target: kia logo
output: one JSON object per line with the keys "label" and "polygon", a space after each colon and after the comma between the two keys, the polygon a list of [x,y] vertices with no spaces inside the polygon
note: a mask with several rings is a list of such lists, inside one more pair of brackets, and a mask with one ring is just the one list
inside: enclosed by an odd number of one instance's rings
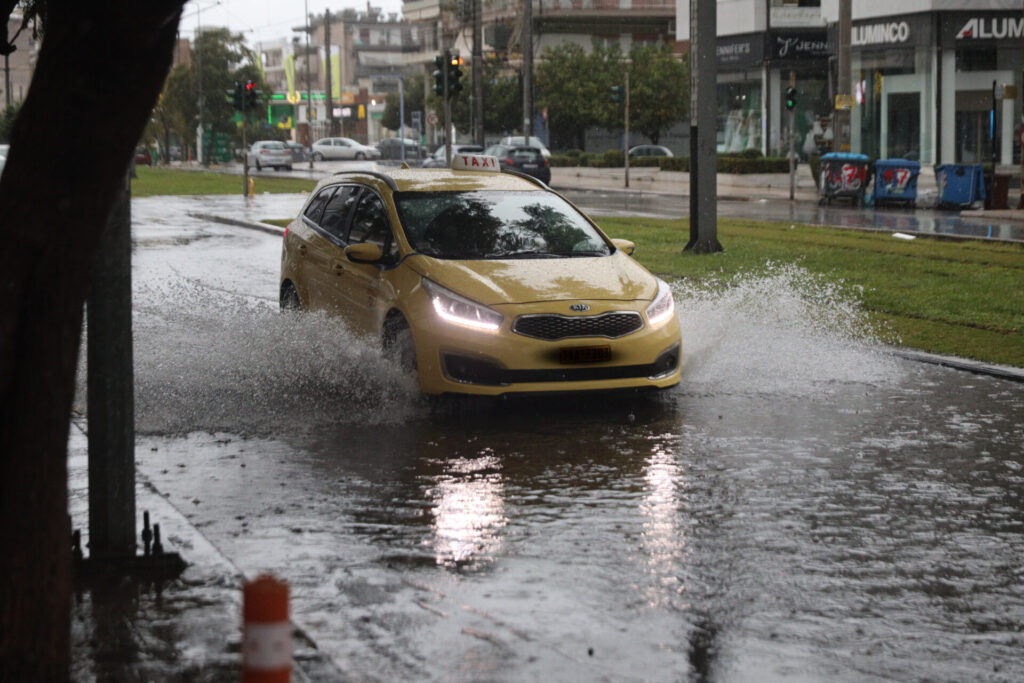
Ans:
{"label": "kia logo", "polygon": [[569,310],[576,312],[584,312],[590,310],[590,306],[586,304],[582,303],[576,303],[569,306]]}

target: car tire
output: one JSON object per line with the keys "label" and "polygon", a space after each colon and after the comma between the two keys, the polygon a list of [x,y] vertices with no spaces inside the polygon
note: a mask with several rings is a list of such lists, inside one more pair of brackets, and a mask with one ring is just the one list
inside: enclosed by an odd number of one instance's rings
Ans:
{"label": "car tire", "polygon": [[357,152],[355,156],[355,160],[361,161],[366,159],[366,155],[365,154],[361,152]]}
{"label": "car tire", "polygon": [[383,336],[383,348],[385,357],[397,364],[402,371],[415,377],[417,370],[417,360],[414,339],[409,325],[401,315],[397,315],[386,321]]}
{"label": "car tire", "polygon": [[283,311],[290,311],[297,312],[301,310],[301,303],[295,287],[289,282],[282,286],[280,294],[280,309]]}
{"label": "car tire", "polygon": [[261,171],[262,169],[260,162],[257,160],[255,163],[255,167],[256,171]]}
{"label": "car tire", "polygon": [[323,161],[324,159],[324,155],[320,152],[317,152],[313,153],[312,158],[315,161]]}

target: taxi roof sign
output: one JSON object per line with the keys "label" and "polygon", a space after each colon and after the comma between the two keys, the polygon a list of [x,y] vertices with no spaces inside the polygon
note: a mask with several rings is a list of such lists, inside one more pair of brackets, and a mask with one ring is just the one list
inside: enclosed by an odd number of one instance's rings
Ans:
{"label": "taxi roof sign", "polygon": [[453,154],[450,168],[453,170],[476,171],[500,172],[500,165],[496,156],[473,154]]}

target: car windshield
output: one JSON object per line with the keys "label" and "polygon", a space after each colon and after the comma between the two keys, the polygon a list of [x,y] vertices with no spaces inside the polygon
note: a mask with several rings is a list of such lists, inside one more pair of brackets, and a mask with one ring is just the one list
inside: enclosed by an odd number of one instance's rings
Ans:
{"label": "car windshield", "polygon": [[496,259],[604,256],[611,253],[611,249],[600,234],[578,210],[556,195],[544,192],[477,191],[473,192],[396,192],[394,197],[407,239],[417,252],[440,258],[463,259]]}

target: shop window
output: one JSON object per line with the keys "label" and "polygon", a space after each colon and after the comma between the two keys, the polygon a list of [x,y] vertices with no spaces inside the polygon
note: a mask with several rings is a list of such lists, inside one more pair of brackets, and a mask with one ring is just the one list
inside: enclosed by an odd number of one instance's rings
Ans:
{"label": "shop window", "polygon": [[997,69],[997,52],[995,48],[982,48],[960,49],[956,50],[956,63],[955,67],[957,71],[992,71]]}
{"label": "shop window", "polygon": [[920,138],[920,93],[896,93],[889,95],[888,104],[886,154],[887,158],[901,158],[915,160],[920,160],[919,142]]}

